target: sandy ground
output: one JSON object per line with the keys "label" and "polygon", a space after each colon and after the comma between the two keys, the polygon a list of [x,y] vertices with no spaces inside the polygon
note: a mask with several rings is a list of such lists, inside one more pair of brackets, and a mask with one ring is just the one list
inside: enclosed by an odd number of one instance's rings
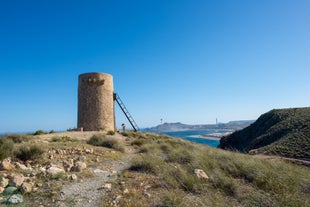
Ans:
{"label": "sandy ground", "polygon": [[[49,140],[54,137],[61,137],[66,136],[83,140],[87,140],[94,135],[100,133],[105,134],[108,132],[102,131],[103,132],[93,131],[86,131],[82,132],[78,131],[67,131],[63,132],[49,134],[39,135],[35,136],[43,140]],[[116,134],[112,136],[115,138],[122,139],[125,139],[124,136],[120,135],[119,133],[114,133]]]}

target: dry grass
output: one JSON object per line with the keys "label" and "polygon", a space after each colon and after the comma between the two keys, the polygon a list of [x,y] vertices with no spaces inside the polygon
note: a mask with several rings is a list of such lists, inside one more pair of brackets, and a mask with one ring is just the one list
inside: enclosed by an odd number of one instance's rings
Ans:
{"label": "dry grass", "polygon": [[[133,161],[131,166],[128,171],[124,172],[121,178],[125,183],[117,188],[111,193],[124,195],[118,201],[121,206],[142,206],[147,203],[151,206],[309,206],[310,202],[310,179],[309,168],[295,165],[279,160],[271,160],[261,159],[247,155],[231,152],[191,143],[178,139],[153,134],[137,133],[132,137],[128,136],[132,139],[131,144],[139,148],[140,152]],[[203,169],[208,175],[210,179],[206,180],[197,178],[193,171],[198,168]],[[112,197],[103,197],[107,203],[112,202]],[[123,194],[124,189],[128,189],[129,193]],[[146,188],[140,186],[147,186],[147,190]]]}

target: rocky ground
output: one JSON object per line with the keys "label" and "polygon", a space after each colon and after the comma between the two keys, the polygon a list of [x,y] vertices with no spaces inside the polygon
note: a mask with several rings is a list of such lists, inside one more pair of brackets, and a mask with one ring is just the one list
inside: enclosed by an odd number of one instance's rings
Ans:
{"label": "rocky ground", "polygon": [[[92,146],[86,143],[89,138],[99,132],[65,132],[63,133],[51,134],[36,136],[31,142],[41,146],[45,151],[42,158],[38,161],[29,160],[24,162],[17,160],[5,159],[0,164],[0,206],[9,206],[12,204],[17,204],[17,206],[57,206],[61,207],[72,206],[99,206],[105,193],[110,191],[113,187],[112,183],[116,180],[118,175],[129,166],[131,160],[135,154],[135,150],[130,144],[126,143],[126,137],[119,134],[111,135],[105,135],[124,143],[126,152],[122,153],[109,148]],[[113,202],[108,205],[117,205],[117,196]]]}

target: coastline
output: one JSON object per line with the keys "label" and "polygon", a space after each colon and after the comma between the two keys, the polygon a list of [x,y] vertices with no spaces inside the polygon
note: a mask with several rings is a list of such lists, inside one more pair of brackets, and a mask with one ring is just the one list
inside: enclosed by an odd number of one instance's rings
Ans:
{"label": "coastline", "polygon": [[205,135],[192,135],[188,137],[197,138],[210,140],[214,140],[218,141],[222,138],[220,137],[211,136]]}
{"label": "coastline", "polygon": [[214,133],[208,134],[196,135],[192,135],[188,137],[197,138],[204,139],[213,140],[220,141],[223,136],[226,136],[231,134],[232,133],[234,132],[224,132],[222,133]]}

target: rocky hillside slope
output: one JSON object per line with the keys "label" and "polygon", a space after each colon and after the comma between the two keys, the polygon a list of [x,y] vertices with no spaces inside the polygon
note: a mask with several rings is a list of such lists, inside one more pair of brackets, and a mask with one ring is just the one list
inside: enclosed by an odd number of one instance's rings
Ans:
{"label": "rocky hillside slope", "polygon": [[152,133],[130,132],[118,134],[100,132],[68,132],[42,135],[12,135],[0,138],[0,206],[37,206],[41,207],[56,206],[60,207],[129,206],[141,207],[148,206],[158,207],[164,206],[310,206],[310,176],[308,167],[296,165],[277,158],[254,156],[231,152],[193,143],[180,139]]}
{"label": "rocky hillside slope", "polygon": [[221,139],[219,147],[225,149],[230,149],[244,152],[255,151],[259,153],[280,155],[283,156],[295,158],[310,159],[310,106],[305,108],[296,108],[272,110],[260,116],[257,121],[246,128],[230,135]]}
{"label": "rocky hillside slope", "polygon": [[175,123],[164,123],[159,125],[155,127],[149,128],[144,129],[144,131],[151,132],[167,132],[178,131],[195,130],[199,130],[216,129],[235,130],[243,129],[244,128],[248,126],[254,122],[254,120],[240,120],[238,121],[231,121],[227,123],[209,124],[204,124],[192,125],[184,124],[179,122]]}

